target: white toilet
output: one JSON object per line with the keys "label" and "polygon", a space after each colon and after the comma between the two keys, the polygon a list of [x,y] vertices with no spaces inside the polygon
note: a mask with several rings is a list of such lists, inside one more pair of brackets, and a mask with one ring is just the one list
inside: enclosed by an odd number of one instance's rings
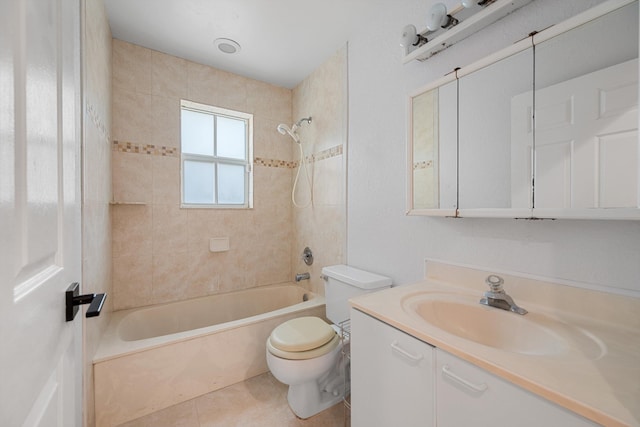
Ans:
{"label": "white toilet", "polygon": [[389,287],[392,279],[344,265],[336,265],[322,268],[325,284],[326,316],[334,325],[330,325],[318,317],[300,317],[285,322],[274,329],[267,341],[267,362],[272,375],[281,382],[289,385],[288,402],[294,413],[301,418],[308,418],[337,403],[345,396],[345,374],[348,370],[344,358],[340,358],[342,346],[346,345],[339,335],[340,329],[339,325],[349,319],[349,306],[348,299],[357,295]]}

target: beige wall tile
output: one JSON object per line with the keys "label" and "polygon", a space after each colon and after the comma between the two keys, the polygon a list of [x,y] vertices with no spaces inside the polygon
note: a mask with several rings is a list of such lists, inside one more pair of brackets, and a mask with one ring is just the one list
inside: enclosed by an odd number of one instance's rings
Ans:
{"label": "beige wall tile", "polygon": [[277,131],[277,127],[281,122],[290,127],[292,120],[288,117],[280,121],[271,119],[266,119],[257,115],[254,118],[254,157],[259,157],[269,159],[274,159],[288,161],[292,161],[293,145],[295,144],[291,137],[281,134]]}
{"label": "beige wall tile", "polygon": [[180,98],[186,97],[188,93],[186,76],[187,74],[187,61],[183,59],[156,51],[151,51],[151,94],[158,96]]}
{"label": "beige wall tile", "polygon": [[133,202],[152,203],[152,156],[118,152],[113,151],[112,154],[113,197],[116,202]]}
{"label": "beige wall tile", "polygon": [[181,180],[180,175],[180,161],[178,157],[160,156],[145,156],[149,157],[152,164],[152,177],[153,185],[152,199],[154,204],[169,204],[178,207],[181,202],[180,184]]}
{"label": "beige wall tile", "polygon": [[84,28],[83,41],[85,49],[83,60],[83,70],[85,78],[83,89],[84,99],[83,112],[84,120],[82,144],[82,270],[81,280],[83,293],[104,293],[108,295],[100,317],[89,319],[82,317],[83,343],[83,359],[82,364],[83,376],[83,425],[90,427],[95,425],[92,360],[100,343],[100,339],[110,320],[113,306],[111,227],[111,216],[109,202],[112,196],[111,182],[112,86],[112,39],[103,1],[93,1],[86,4],[83,17],[86,21]]}
{"label": "beige wall tile", "polygon": [[152,303],[152,256],[151,252],[144,252],[139,254],[113,258],[114,306],[114,310],[119,310],[148,305]]}
{"label": "beige wall tile", "polygon": [[[346,216],[346,207],[344,190],[345,176],[343,155],[317,160],[310,167],[314,191],[314,207],[293,210],[294,236],[292,240],[292,267],[295,272],[309,271],[312,277],[310,285],[315,292],[324,293],[323,283],[319,276],[323,266],[345,262]],[[314,117],[311,126],[303,126],[300,133],[305,153],[316,154],[333,147],[341,146],[346,153],[346,118],[347,114],[346,91],[346,48],[342,48],[293,90],[293,109],[294,117],[310,115]],[[313,250],[315,259],[314,264],[308,268],[300,259],[300,254],[306,245]],[[301,200],[308,191],[308,186],[303,177],[299,182],[296,195]]]}
{"label": "beige wall tile", "polygon": [[187,281],[189,285],[187,292],[191,297],[210,295],[219,292],[220,274],[226,267],[227,256],[225,252],[219,253],[210,253],[207,248],[202,250],[189,252],[189,262],[188,271],[189,273]]}
{"label": "beige wall tile", "polygon": [[224,71],[217,70],[218,76],[218,83],[215,89],[214,95],[210,101],[212,105],[235,110],[247,112],[253,112],[247,98],[248,90],[248,85],[252,80]]}
{"label": "beige wall tile", "polygon": [[180,97],[169,97],[153,95],[151,99],[151,143],[157,146],[180,147]]}
{"label": "beige wall tile", "polygon": [[154,304],[185,299],[185,294],[189,287],[188,278],[189,274],[188,267],[190,264],[187,252],[168,252],[153,255],[152,299]]}
{"label": "beige wall tile", "polygon": [[318,161],[314,164],[314,202],[316,206],[335,205],[344,205],[344,197],[343,193],[344,179],[343,162],[344,160],[342,154],[334,157],[329,158]]}
{"label": "beige wall tile", "polygon": [[152,247],[152,210],[151,206],[145,205],[114,205],[111,210],[113,219],[112,230],[112,245],[114,258],[118,257],[133,256],[142,253],[151,253]]}
{"label": "beige wall tile", "polygon": [[253,80],[247,80],[247,104],[251,112],[260,117],[278,121],[284,121],[288,119],[292,116],[292,95],[290,90],[288,89]]}
{"label": "beige wall tile", "polygon": [[112,136],[114,140],[121,141],[132,142],[138,144],[151,144],[152,122],[152,96],[149,94],[139,93],[121,89],[114,85],[113,102],[113,125]]}
{"label": "beige wall tile", "polygon": [[152,51],[143,47],[126,42],[117,39],[113,39],[112,59],[113,63],[113,82],[114,88],[121,89],[125,91],[151,94],[151,55]]}
{"label": "beige wall tile", "polygon": [[192,62],[187,62],[187,96],[189,100],[196,102],[209,103],[216,98],[216,89],[219,84],[220,76],[220,71],[208,66]]}
{"label": "beige wall tile", "polygon": [[153,248],[153,254],[156,255],[170,253],[183,252],[187,252],[187,212],[176,205],[163,205],[155,204],[153,207],[153,230],[152,234]]}

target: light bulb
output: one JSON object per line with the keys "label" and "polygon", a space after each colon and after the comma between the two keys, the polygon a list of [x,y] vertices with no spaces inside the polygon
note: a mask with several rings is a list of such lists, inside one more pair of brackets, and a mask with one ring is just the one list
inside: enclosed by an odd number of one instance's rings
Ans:
{"label": "light bulb", "polygon": [[411,24],[404,26],[402,32],[400,42],[401,47],[407,48],[415,44],[418,40],[417,31],[415,26]]}
{"label": "light bulb", "polygon": [[471,8],[477,5],[478,1],[479,0],[462,0],[462,2],[461,3],[464,8]]}
{"label": "light bulb", "polygon": [[433,31],[437,31],[444,24],[447,19],[447,10],[446,6],[442,3],[436,3],[431,7],[427,21],[427,26],[428,30]]}

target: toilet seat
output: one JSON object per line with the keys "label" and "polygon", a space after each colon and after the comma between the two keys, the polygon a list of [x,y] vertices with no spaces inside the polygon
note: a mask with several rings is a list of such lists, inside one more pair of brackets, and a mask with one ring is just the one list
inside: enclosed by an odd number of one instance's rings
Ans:
{"label": "toilet seat", "polygon": [[280,358],[299,360],[309,359],[319,357],[330,352],[339,345],[340,339],[333,328],[320,318],[308,316],[292,319],[280,325],[273,330],[267,342],[267,347],[270,353]]}

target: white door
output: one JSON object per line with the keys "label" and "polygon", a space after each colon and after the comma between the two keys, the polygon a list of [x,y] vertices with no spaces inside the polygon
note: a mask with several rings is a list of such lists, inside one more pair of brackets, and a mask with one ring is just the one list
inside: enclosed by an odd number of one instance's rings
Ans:
{"label": "white door", "polygon": [[0,5],[0,404],[0,425],[4,427],[37,426],[81,426],[81,363],[81,320],[79,315],[74,322],[65,322],[65,289],[81,277],[80,202],[80,21],[79,0],[1,0]]}
{"label": "white door", "polygon": [[[535,142],[535,208],[634,208],[639,206],[638,118],[638,60],[634,59],[541,89],[536,89]],[[530,139],[525,138],[531,129],[512,125],[513,152],[526,153],[531,151]],[[514,116],[530,115],[532,109],[529,97],[520,96],[513,99],[512,104]],[[522,164],[513,169],[518,170]]]}

